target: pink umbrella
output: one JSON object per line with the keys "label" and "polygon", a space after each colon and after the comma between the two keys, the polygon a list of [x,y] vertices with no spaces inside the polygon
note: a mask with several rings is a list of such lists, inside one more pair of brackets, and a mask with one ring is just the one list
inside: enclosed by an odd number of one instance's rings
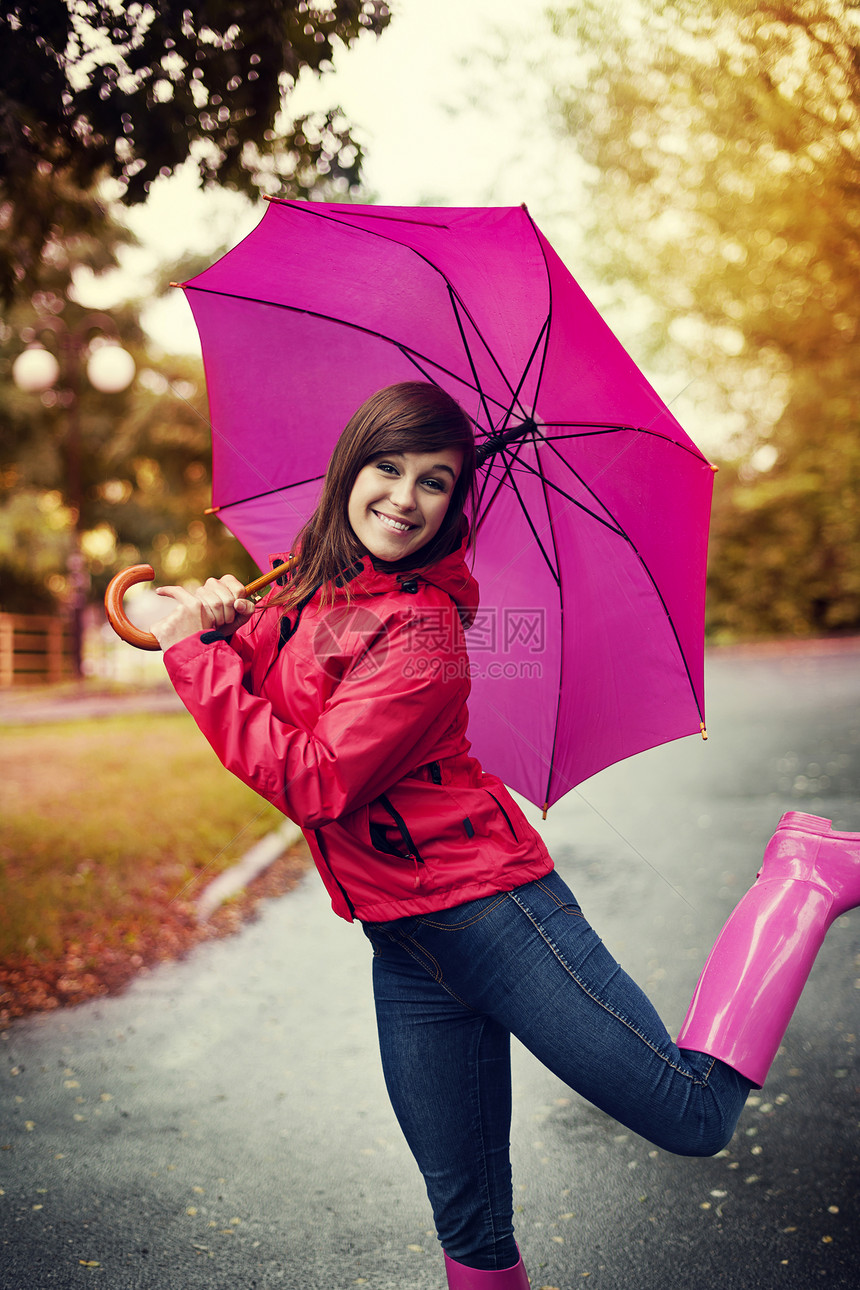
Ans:
{"label": "pink umbrella", "polygon": [[184,285],[201,337],[213,428],[213,501],[221,518],[263,567],[272,551],[283,550],[314,506],[333,444],[355,408],[377,388],[403,380],[429,379],[453,394],[473,420],[483,466],[475,570],[483,607],[467,638],[473,673],[470,732],[474,753],[513,788],[543,808],[604,767],[654,745],[703,730],[703,609],[712,469],[620,345],[524,209],[407,208],[273,201],[257,229],[213,266]]}

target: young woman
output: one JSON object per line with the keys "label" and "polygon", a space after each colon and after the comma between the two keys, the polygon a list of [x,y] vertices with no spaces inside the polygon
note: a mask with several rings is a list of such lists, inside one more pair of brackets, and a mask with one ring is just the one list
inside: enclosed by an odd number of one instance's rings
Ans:
{"label": "young woman", "polygon": [[476,459],[470,422],[455,401],[431,384],[404,383],[377,392],[351,418],[333,453],[318,508],[298,537],[298,561],[287,584],[255,609],[234,577],[210,580],[198,592],[162,588],[177,606],[155,629],[174,686],[226,767],[301,825],[336,913],[360,921],[373,947],[373,980],[384,1074],[392,1105],[426,1182],[451,1290],[526,1290],[529,1282],[514,1240],[509,1140],[511,1101],[509,1038],[513,1033],[558,1076],[604,1111],[666,1150],[689,1155],[714,1154],[729,1141],[750,1088],[762,1084],[826,929],[838,914],[860,903],[860,835],[833,834],[828,821],[793,813],[782,818],[756,882],[723,930],[703,972],[676,1044],[645,996],[609,955],[554,868],[543,843],[499,780],[470,758],[467,734],[468,662],[465,633],[477,608],[477,588],[464,560]]}

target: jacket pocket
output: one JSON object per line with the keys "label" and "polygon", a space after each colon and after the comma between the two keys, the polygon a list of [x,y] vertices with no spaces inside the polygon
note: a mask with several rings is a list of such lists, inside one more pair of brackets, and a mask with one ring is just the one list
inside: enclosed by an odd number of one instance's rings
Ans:
{"label": "jacket pocket", "polygon": [[[415,863],[423,864],[424,860],[412,836],[404,818],[396,809],[385,794],[381,794],[372,805],[369,817],[369,830],[371,843],[375,850]],[[378,803],[389,818],[385,820],[372,818],[372,806]]]}
{"label": "jacket pocket", "polygon": [[487,789],[488,794],[495,803],[504,818],[514,840],[519,841],[510,818],[507,812],[497,797]]}

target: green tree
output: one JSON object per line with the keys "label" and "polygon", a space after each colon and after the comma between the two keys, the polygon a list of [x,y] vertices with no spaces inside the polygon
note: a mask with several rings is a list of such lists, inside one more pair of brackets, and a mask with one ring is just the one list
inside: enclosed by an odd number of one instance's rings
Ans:
{"label": "green tree", "polygon": [[303,69],[321,75],[330,65],[335,44],[350,44],[364,31],[380,32],[390,19],[383,0],[331,0],[324,6],[304,0],[151,0],[118,5],[114,0],[11,0],[0,10],[0,293],[8,300],[17,289],[31,290],[45,250],[52,240],[95,231],[108,193],[118,193],[128,205],[145,200],[153,180],[192,158],[204,183],[229,186],[252,195],[277,191],[304,197],[322,185],[345,192],[358,183],[361,151],[342,112],[335,108],[283,124],[279,113]]}
{"label": "green tree", "polygon": [[[79,239],[54,253],[42,287],[32,300],[16,302],[0,327],[0,605],[7,612],[48,612],[70,601],[69,559],[79,534],[91,600],[100,601],[109,578],[121,567],[140,562],[152,563],[162,583],[204,577],[227,569],[250,578],[255,570],[248,556],[217,519],[204,515],[211,498],[211,444],[202,364],[191,357],[150,356],[133,303],[113,311],[109,321],[76,304],[69,285],[79,267],[97,267],[106,253],[101,240]],[[97,344],[105,324],[134,358],[137,372],[133,386],[121,393],[100,393],[87,381],[85,369],[89,343]],[[12,378],[12,363],[29,340],[60,353],[61,369],[56,385],[41,395],[18,390]],[[81,369],[75,374],[69,364],[76,358]]]}
{"label": "green tree", "polygon": [[860,627],[860,465],[856,446],[860,359],[857,342],[860,265],[860,4],[835,0],[645,0],[638,3],[584,0],[555,13],[555,31],[579,56],[571,84],[558,90],[558,110],[564,128],[593,169],[591,247],[596,272],[629,285],[659,304],[666,334],[695,375],[734,416],[738,431],[717,484],[712,565],[711,626],[716,633],[807,632]]}

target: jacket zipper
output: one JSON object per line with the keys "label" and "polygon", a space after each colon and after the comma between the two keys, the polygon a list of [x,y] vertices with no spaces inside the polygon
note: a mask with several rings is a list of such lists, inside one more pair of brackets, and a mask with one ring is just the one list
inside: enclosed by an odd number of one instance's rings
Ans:
{"label": "jacket zipper", "polygon": [[420,887],[420,872],[419,865],[423,865],[424,861],[409,831],[405,821],[385,794],[381,794],[378,799],[384,808],[394,820],[405,846],[405,853],[403,858],[412,862],[414,870],[414,879],[413,884],[416,889]]}
{"label": "jacket zipper", "polygon": [[489,794],[498,807],[502,814],[515,841],[518,841],[516,834],[511,821],[507,813],[498,798],[491,792],[487,790]]}

